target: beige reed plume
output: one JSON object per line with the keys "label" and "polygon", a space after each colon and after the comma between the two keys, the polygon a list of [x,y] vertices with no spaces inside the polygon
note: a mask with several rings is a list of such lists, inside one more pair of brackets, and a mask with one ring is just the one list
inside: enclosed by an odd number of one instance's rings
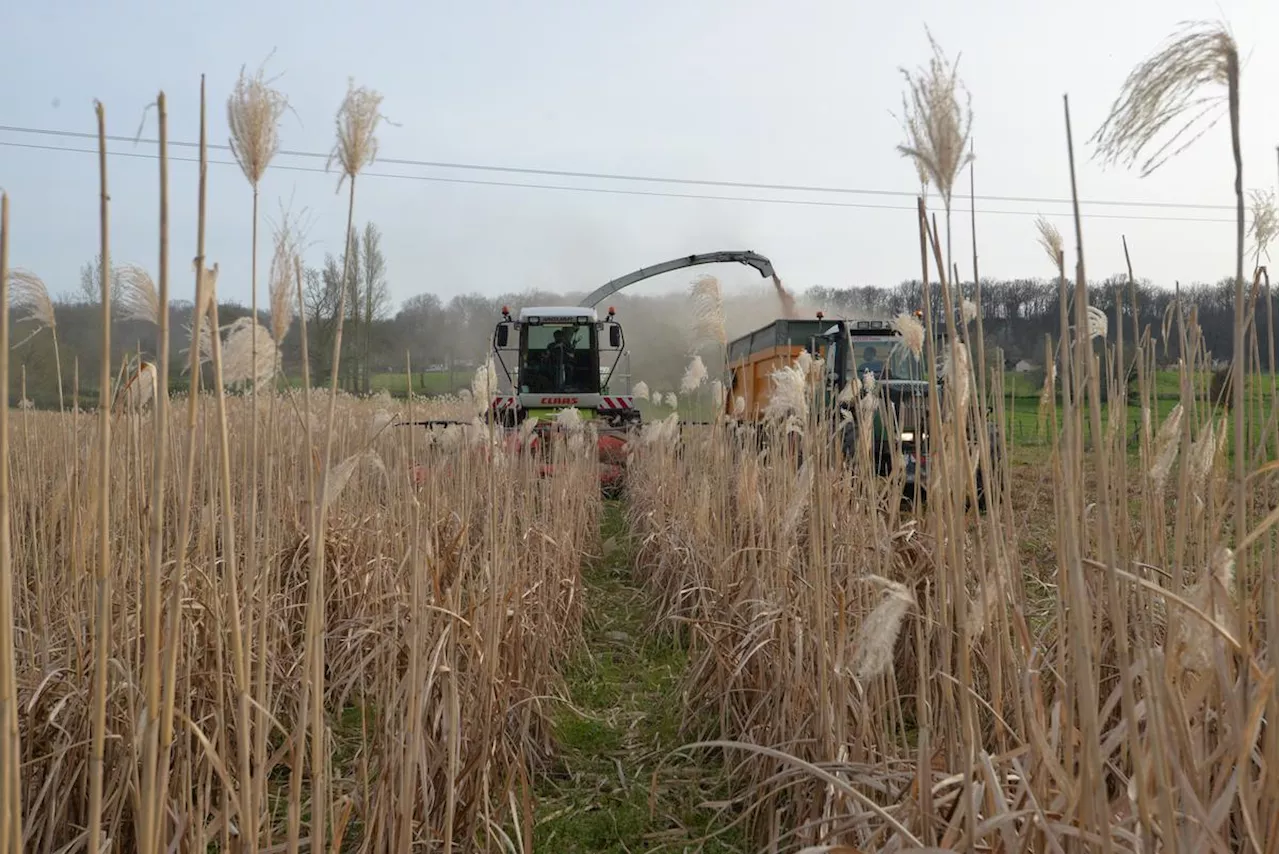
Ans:
{"label": "beige reed plume", "polygon": [[264,76],[264,66],[252,77],[248,77],[243,66],[234,88],[227,101],[227,116],[230,133],[230,149],[249,183],[256,189],[271,160],[279,149],[279,121],[289,106],[286,96],[272,88]]}
{"label": "beige reed plume", "polygon": [[1058,228],[1042,216],[1038,216],[1035,222],[1038,233],[1038,243],[1044,250],[1055,270],[1057,270],[1062,261],[1064,253],[1064,244],[1062,236]]}
{"label": "beige reed plume", "polygon": [[1110,164],[1138,165],[1141,176],[1150,175],[1170,158],[1180,153],[1215,126],[1228,111],[1228,85],[1238,66],[1237,48],[1231,34],[1222,24],[1188,21],[1165,46],[1136,67],[1128,76],[1107,117],[1091,139],[1097,145],[1095,155]]}
{"label": "beige reed plume", "polygon": [[[954,63],[949,63],[941,48],[926,27],[926,32],[933,54],[927,66],[914,73],[900,69],[908,85],[908,95],[904,97],[904,126],[907,136],[906,142],[896,147],[900,154],[913,159],[920,177],[927,177],[943,197],[944,204],[949,211],[955,182],[960,172],[973,158],[969,144],[972,119],[971,100],[957,73],[959,57]],[[959,102],[963,92],[964,106]]]}
{"label": "beige reed plume", "polygon": [[64,407],[63,388],[55,309],[44,282],[35,274],[27,270],[15,269],[8,273],[11,306],[26,314],[25,319],[34,323],[35,327],[27,337],[13,346],[18,347],[30,340],[43,329],[49,329],[53,343],[60,412]]}
{"label": "beige reed plume", "polygon": [[1250,192],[1250,203],[1251,223],[1249,227],[1249,237],[1253,246],[1254,268],[1258,267],[1263,256],[1270,262],[1270,246],[1280,232],[1280,222],[1277,217],[1276,193],[1274,189],[1264,191],[1256,190]]}
{"label": "beige reed plume", "polygon": [[293,321],[295,305],[291,297],[294,284],[294,264],[300,253],[301,234],[286,211],[282,215],[280,225],[275,228],[273,237],[274,249],[268,276],[271,334],[277,346],[281,346]]}
{"label": "beige reed plume", "polygon": [[26,316],[14,320],[27,320],[36,324],[36,328],[24,339],[13,346],[17,348],[44,329],[48,329],[56,335],[56,319],[54,306],[47,289],[41,278],[32,272],[21,269],[14,269],[9,272],[10,301],[13,308],[23,312]]}
{"label": "beige reed plume", "polygon": [[121,319],[143,321],[159,325],[161,310],[159,297],[155,283],[145,269],[135,264],[129,264],[121,268],[122,289],[117,305]]}
{"label": "beige reed plume", "polygon": [[339,181],[338,190],[348,178],[354,179],[360,170],[374,161],[378,147],[376,132],[379,122],[385,119],[379,109],[384,96],[366,87],[356,87],[353,80],[349,80],[348,91],[338,112],[336,120],[336,143],[326,165],[326,169],[336,161],[343,171]]}

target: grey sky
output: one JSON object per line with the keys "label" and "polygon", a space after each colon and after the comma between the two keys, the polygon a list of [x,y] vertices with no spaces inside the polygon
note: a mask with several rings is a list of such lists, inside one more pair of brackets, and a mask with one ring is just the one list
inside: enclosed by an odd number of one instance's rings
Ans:
{"label": "grey sky", "polygon": [[[1069,198],[1061,95],[1070,94],[1079,154],[1131,69],[1185,19],[1225,18],[1244,53],[1243,124],[1246,189],[1275,186],[1280,133],[1280,75],[1275,52],[1280,21],[1276,0],[897,3],[740,2],[343,3],[228,0],[215,4],[62,1],[13,4],[4,15],[9,38],[0,54],[0,125],[94,131],[93,98],[105,104],[108,133],[132,135],[159,89],[169,100],[171,140],[197,139],[199,74],[208,74],[210,142],[226,143],[225,101],[242,63],[253,69],[275,48],[269,67],[294,108],[282,124],[282,148],[327,153],[333,145],[333,117],[350,76],[385,95],[379,153],[384,157],[700,179],[914,191],[914,169],[896,153],[903,83],[899,70],[928,60],[927,24],[949,55],[961,52],[961,75],[973,96],[978,195]],[[911,197],[820,195],[424,169],[375,163],[370,172],[747,197],[811,199],[896,208],[821,207],[526,189],[367,177],[357,185],[356,216],[382,227],[393,297],[545,288],[585,290],[637,267],[694,252],[744,247],[769,255],[791,287],[891,284],[920,275]],[[11,263],[40,272],[55,293],[74,289],[79,266],[97,251],[97,162],[94,156],[0,145],[0,185],[11,194]],[[1085,220],[1087,265],[1096,278],[1124,269],[1119,236],[1128,235],[1137,273],[1161,283],[1215,280],[1233,269],[1232,210],[1087,207],[1085,212],[1223,220],[1191,223],[1093,218]],[[1090,199],[1233,205],[1229,134],[1225,122],[1150,178],[1080,162],[1081,197]],[[1050,273],[1034,239],[1033,216],[1044,212],[1070,233],[1069,205],[978,200],[979,251],[984,276],[1042,276]],[[155,268],[157,253],[157,162],[143,157],[110,158],[112,258]],[[250,189],[237,167],[210,166],[207,256],[220,263],[222,296],[249,302]],[[275,218],[281,199],[310,214],[310,263],[340,246],[347,208],[334,174],[271,169],[263,180],[263,212]],[[196,165],[182,161],[171,166],[172,272],[176,297],[190,296],[195,238]],[[0,131],[0,142],[92,149],[93,141]],[[969,257],[967,197],[955,221],[957,259]],[[714,269],[730,287],[760,281],[746,268]],[[655,292],[685,285],[692,275],[677,273],[638,287]],[[281,156],[272,165],[317,167],[324,161]],[[114,142],[109,150],[152,154],[154,147]],[[262,280],[271,254],[267,239],[258,260]],[[156,133],[153,113],[142,135]]]}

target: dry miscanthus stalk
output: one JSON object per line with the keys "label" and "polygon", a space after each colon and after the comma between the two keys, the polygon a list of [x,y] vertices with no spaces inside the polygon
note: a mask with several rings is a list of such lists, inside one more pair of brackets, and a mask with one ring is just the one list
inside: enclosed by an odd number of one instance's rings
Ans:
{"label": "dry miscanthus stalk", "polygon": [[1038,404],[1038,421],[1040,432],[1044,433],[1047,428],[1049,409],[1053,402],[1056,385],[1056,361],[1049,360],[1046,365],[1044,380]]}
{"label": "dry miscanthus stalk", "polygon": [[968,347],[963,344],[957,344],[954,349],[956,363],[952,364],[953,352],[951,347],[946,347],[942,370],[942,374],[954,391],[956,411],[961,412],[965,411],[969,400],[970,386],[970,364]]}
{"label": "dry miscanthus stalk", "polygon": [[117,304],[120,317],[126,320],[142,321],[158,325],[161,318],[161,306],[156,286],[152,278],[143,267],[135,264],[127,264],[120,269],[123,287]]}
{"label": "dry miscanthus stalk", "polygon": [[374,160],[377,150],[376,128],[383,117],[380,112],[382,97],[379,93],[366,87],[356,87],[353,80],[349,80],[348,91],[337,113],[336,122],[337,139],[328,163],[337,162],[344,172],[338,184],[340,189],[344,180],[355,177],[359,171]]}
{"label": "dry miscanthus stalk", "polygon": [[[960,172],[973,158],[968,145],[972,119],[969,97],[957,75],[958,56],[955,63],[950,63],[930,33],[926,30],[933,54],[927,66],[914,74],[904,69],[900,69],[908,85],[908,96],[904,96],[904,127],[908,140],[897,148],[899,153],[914,160],[918,174],[927,175],[949,208],[955,182]],[[959,102],[961,92],[966,97],[964,106]]]}
{"label": "dry miscanthus stalk", "polygon": [[278,130],[279,122],[288,105],[287,98],[280,92],[272,88],[264,76],[263,67],[252,77],[247,77],[243,66],[234,88],[227,101],[227,115],[230,132],[230,149],[249,183],[256,188],[279,147]]}
{"label": "dry miscanthus stalk", "polygon": [[216,289],[219,267],[217,262],[211,267],[206,269],[202,275],[198,277],[197,290],[193,314],[200,316],[205,316],[213,302]]}
{"label": "dry miscanthus stalk", "polygon": [[1042,216],[1038,216],[1035,223],[1038,233],[1038,242],[1048,256],[1055,271],[1059,269],[1059,265],[1063,257],[1064,249],[1064,241],[1058,228]]}
{"label": "dry miscanthus stalk", "polygon": [[1216,124],[1227,111],[1229,81],[1232,70],[1239,67],[1235,40],[1221,23],[1186,22],[1174,37],[1130,73],[1102,125],[1090,140],[1097,144],[1096,155],[1107,163],[1140,164],[1140,173],[1145,177],[1185,149]]}

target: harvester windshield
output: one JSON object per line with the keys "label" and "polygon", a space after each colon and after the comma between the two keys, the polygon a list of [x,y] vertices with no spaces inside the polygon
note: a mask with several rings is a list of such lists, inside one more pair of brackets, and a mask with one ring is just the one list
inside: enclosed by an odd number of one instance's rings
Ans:
{"label": "harvester windshield", "polygon": [[599,394],[601,381],[596,330],[594,323],[550,323],[522,324],[520,345],[521,357],[520,372],[522,393],[561,394]]}
{"label": "harvester windshield", "polygon": [[919,381],[925,378],[921,360],[912,353],[897,336],[890,336],[871,338],[860,336],[852,341],[853,347],[854,375],[860,377],[867,371],[871,371],[878,380],[908,380]]}

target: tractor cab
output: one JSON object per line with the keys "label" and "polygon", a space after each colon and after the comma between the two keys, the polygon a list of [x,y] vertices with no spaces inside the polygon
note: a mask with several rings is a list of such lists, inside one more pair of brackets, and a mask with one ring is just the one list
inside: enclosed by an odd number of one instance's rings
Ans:
{"label": "tractor cab", "polygon": [[[874,392],[885,405],[878,409],[872,425],[877,467],[887,472],[893,453],[904,453],[908,469],[908,480],[914,480],[916,465],[926,457],[928,376],[923,360],[909,349],[891,322],[880,320],[839,320],[824,330],[817,341],[825,351],[826,394],[842,408],[854,406],[849,395],[855,400],[864,394],[861,388],[868,374],[874,381]],[[842,431],[846,453],[852,453],[857,424],[849,420]]]}
{"label": "tractor cab", "polygon": [[503,410],[503,421],[514,424],[529,418],[547,418],[566,408],[577,408],[585,418],[601,417],[610,423],[626,421],[628,415],[638,416],[630,396],[611,394],[610,383],[624,351],[624,335],[611,307],[602,321],[594,308],[579,306],[524,307],[514,319],[507,307],[495,329],[493,353],[506,393],[494,399],[494,409]]}

